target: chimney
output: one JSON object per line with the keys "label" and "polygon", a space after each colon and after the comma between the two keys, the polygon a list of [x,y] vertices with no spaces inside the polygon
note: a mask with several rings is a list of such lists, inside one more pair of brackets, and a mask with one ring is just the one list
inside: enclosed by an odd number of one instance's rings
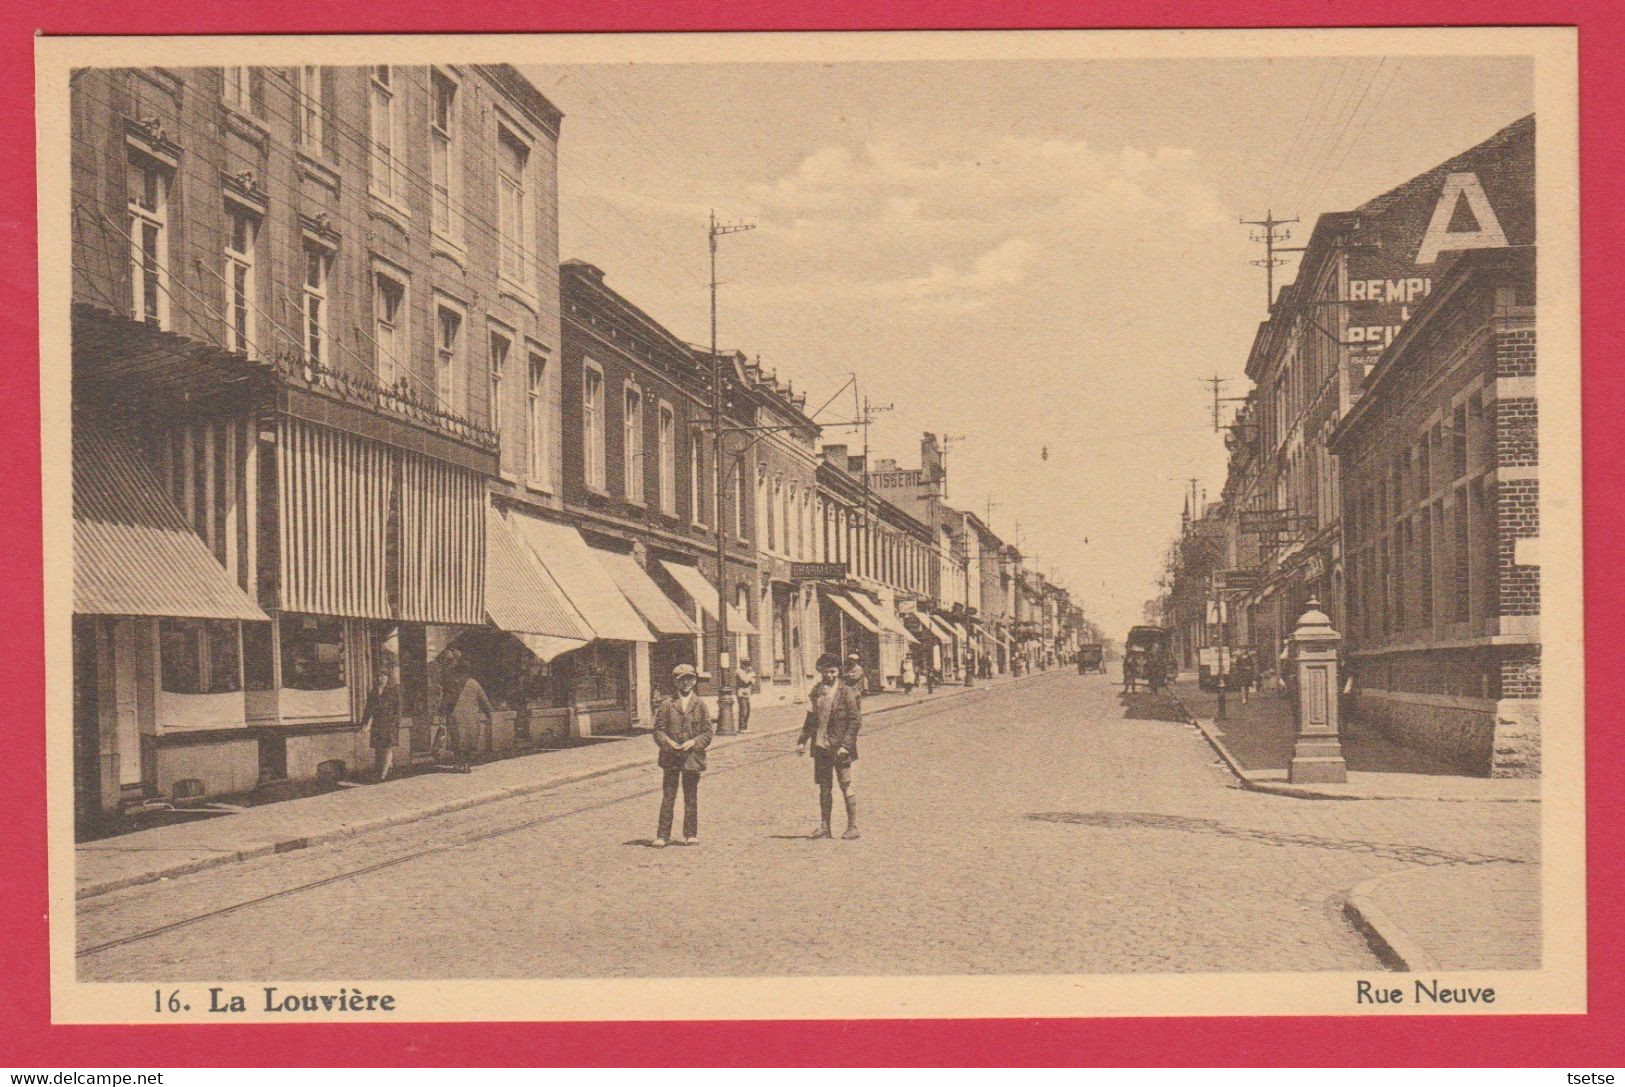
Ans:
{"label": "chimney", "polygon": [[604,272],[598,267],[580,259],[573,258],[563,261],[563,267],[593,282],[603,283],[605,276]]}
{"label": "chimney", "polygon": [[922,482],[933,483],[941,481],[944,477],[941,454],[936,435],[926,431],[921,438],[921,458]]}

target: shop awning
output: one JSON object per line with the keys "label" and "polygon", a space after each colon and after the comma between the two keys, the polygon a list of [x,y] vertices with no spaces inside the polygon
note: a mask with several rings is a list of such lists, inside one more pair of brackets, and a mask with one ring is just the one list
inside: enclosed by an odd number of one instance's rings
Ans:
{"label": "shop awning", "polygon": [[[678,583],[681,588],[706,612],[716,618],[719,596],[717,589],[696,567],[660,559],[662,566]],[[730,602],[727,606],[727,621],[730,634],[756,635],[760,633],[739,610]]]}
{"label": "shop awning", "polygon": [[604,567],[619,589],[650,628],[660,635],[691,635],[699,633],[699,627],[683,613],[649,576],[632,555],[593,548],[593,554]]}
{"label": "shop awning", "polygon": [[970,639],[968,633],[962,624],[955,622],[947,624],[949,629],[953,631],[956,637],[962,642],[968,643]]}
{"label": "shop awning", "polygon": [[860,609],[849,599],[840,593],[830,592],[825,594],[830,601],[862,627],[877,635],[881,632],[877,621]]}
{"label": "shop awning", "polygon": [[539,563],[550,575],[596,639],[647,642],[655,640],[653,635],[574,527],[516,513],[511,522]]}
{"label": "shop awning", "polygon": [[73,515],[74,519],[73,606],[77,614],[160,616],[236,620],[268,620],[268,616],[245,594],[171,501],[156,475],[125,442],[89,423],[75,421],[72,438]]}
{"label": "shop awning", "polygon": [[927,613],[924,618],[940,642],[951,643],[955,636],[951,628],[939,618],[934,615]]}
{"label": "shop awning", "polygon": [[488,505],[486,515],[484,594],[487,617],[498,629],[518,635],[539,636],[538,644],[551,649],[549,658],[563,651],[553,643],[564,641],[578,647],[592,640],[593,635],[524,542],[518,538],[503,515]]}
{"label": "shop awning", "polygon": [[854,604],[871,615],[883,630],[900,636],[910,643],[917,644],[918,640],[907,629],[898,618],[882,605],[869,599],[861,594],[851,594],[850,598]]}

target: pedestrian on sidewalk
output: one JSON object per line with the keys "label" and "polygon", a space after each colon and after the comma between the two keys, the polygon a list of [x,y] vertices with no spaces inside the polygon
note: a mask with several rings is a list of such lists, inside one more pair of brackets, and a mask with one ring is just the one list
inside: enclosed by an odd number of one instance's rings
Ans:
{"label": "pedestrian on sidewalk", "polygon": [[832,837],[833,788],[838,781],[845,801],[847,824],[843,839],[858,839],[857,805],[852,776],[852,764],[857,758],[857,739],[861,724],[861,703],[852,690],[840,677],[840,659],[831,654],[825,654],[817,661],[822,680],[809,693],[809,708],[797,746],[797,754],[805,754],[811,746],[815,783],[819,786],[821,823],[813,838],[826,839]]}
{"label": "pedestrian on sidewalk", "polygon": [[675,696],[661,703],[655,714],[653,736],[658,749],[658,764],[663,773],[661,803],[656,837],[651,844],[657,848],[666,847],[671,837],[678,787],[682,789],[684,800],[684,844],[698,845],[698,791],[700,776],[706,767],[706,751],[714,736],[713,724],[706,704],[695,694],[699,675],[693,665],[678,664],[671,673]]}
{"label": "pedestrian on sidewalk", "polygon": [[376,780],[381,783],[386,780],[392,767],[394,748],[398,744],[401,703],[399,686],[393,679],[392,671],[387,663],[379,663],[374,687],[368,694],[360,724],[365,729],[370,729],[370,744],[374,753]]}
{"label": "pedestrian on sidewalk", "polygon": [[844,678],[845,683],[860,700],[866,690],[866,672],[862,664],[859,654],[854,652],[849,654],[847,658],[847,665]]}
{"label": "pedestrian on sidewalk", "polygon": [[471,773],[471,761],[482,748],[482,740],[490,726],[493,714],[493,707],[481,684],[472,675],[465,664],[459,661],[454,672],[452,689],[455,693],[449,714],[450,729],[456,770],[461,773]]}
{"label": "pedestrian on sidewalk", "polygon": [[751,699],[756,683],[756,675],[749,659],[743,657],[736,672],[736,692],[738,732],[747,732],[751,713]]}
{"label": "pedestrian on sidewalk", "polygon": [[905,655],[901,662],[899,679],[905,695],[911,695],[914,688],[917,684],[917,677],[913,660],[911,656]]}

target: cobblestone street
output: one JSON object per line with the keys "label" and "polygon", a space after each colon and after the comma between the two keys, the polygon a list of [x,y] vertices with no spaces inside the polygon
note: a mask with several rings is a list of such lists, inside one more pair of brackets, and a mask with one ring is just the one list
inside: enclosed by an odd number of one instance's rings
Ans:
{"label": "cobblestone street", "polygon": [[1381,963],[1340,913],[1349,888],[1374,876],[1441,865],[1533,866],[1538,860],[1538,805],[1409,801],[1317,802],[1239,791],[1199,734],[1146,695],[1125,701],[1110,677],[1054,673],[1020,684],[877,717],[865,731],[856,774],[864,837],[856,842],[807,840],[818,815],[810,762],[793,755],[794,735],[766,736],[716,752],[701,787],[701,845],[651,850],[659,790],[651,744],[648,766],[308,849],[118,891],[79,904],[80,977],[95,980],[919,974],[1371,970]]}

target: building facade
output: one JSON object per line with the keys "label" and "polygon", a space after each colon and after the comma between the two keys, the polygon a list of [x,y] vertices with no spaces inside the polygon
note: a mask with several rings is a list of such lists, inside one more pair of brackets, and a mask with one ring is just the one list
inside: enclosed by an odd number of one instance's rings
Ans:
{"label": "building facade", "polygon": [[1347,623],[1349,596],[1343,549],[1341,477],[1328,443],[1341,418],[1365,395],[1366,377],[1408,320],[1462,252],[1533,244],[1533,116],[1515,122],[1480,144],[1350,211],[1320,216],[1305,247],[1296,282],[1282,289],[1256,336],[1246,371],[1254,386],[1243,419],[1231,430],[1235,440],[1257,443],[1240,461],[1247,476],[1225,487],[1235,497],[1235,532],[1253,537],[1246,549],[1256,549],[1255,582],[1236,601],[1249,644],[1266,661],[1276,659],[1309,600],[1317,600],[1338,627]]}
{"label": "building facade", "polygon": [[[517,358],[536,356],[537,441],[557,437],[556,187],[552,173],[561,114],[508,66],[87,69],[73,83],[72,166],[75,468],[141,497],[153,553],[138,562],[106,527],[123,515],[91,479],[75,521],[87,540],[76,564],[75,628],[77,793],[86,820],[154,796],[197,797],[346,772],[369,757],[358,723],[369,678],[380,669],[398,675],[404,696],[403,755],[427,747],[447,674],[446,647],[487,620],[484,597],[487,491],[534,462],[543,478],[558,447],[499,444],[502,415],[532,393],[523,378],[497,388],[486,356],[487,334],[504,328]],[[243,599],[200,596],[198,567],[173,564],[196,547],[203,546]]]}
{"label": "building facade", "polygon": [[770,705],[802,700],[816,678],[816,660],[823,651],[822,620],[816,580],[798,576],[795,565],[823,561],[822,510],[817,480],[820,430],[805,414],[805,396],[753,364],[745,368],[758,431],[754,437],[754,503],[762,529],[757,540],[759,579],[757,587],[758,612],[763,618],[756,668],[761,701]]}
{"label": "building facade", "polygon": [[1470,252],[1436,281],[1428,299],[1387,348],[1368,381],[1366,394],[1333,436],[1342,476],[1350,606],[1344,631],[1357,688],[1360,724],[1450,760],[1469,772],[1503,777],[1538,774],[1541,685],[1539,471],[1534,252],[1525,248]]}
{"label": "building facade", "polygon": [[[680,662],[696,666],[703,676],[702,694],[715,694],[720,628],[716,614],[721,596],[728,608],[728,648],[736,660],[757,630],[750,620],[756,564],[750,506],[737,500],[740,473],[750,474],[750,457],[742,465],[725,458],[725,502],[717,510],[718,466],[712,421],[710,358],[701,356],[614,290],[599,268],[573,259],[562,264],[564,414],[564,512],[647,630],[644,637],[604,637],[593,646],[592,666],[618,682],[598,693],[609,716],[624,710],[636,721],[646,720],[656,700],[668,692],[671,671]],[[716,574],[716,517],[721,513],[727,538],[725,587],[719,595]],[[732,359],[723,368],[725,387],[736,391],[739,385]],[[728,421],[741,426],[749,417],[736,403]],[[635,635],[639,628],[627,622],[622,630]]]}
{"label": "building facade", "polygon": [[864,457],[850,455],[845,445],[825,445],[817,474],[824,561],[842,565],[843,580],[821,584],[821,624],[824,651],[843,656],[856,652],[862,660],[872,689],[894,689],[902,682],[904,657],[910,658],[915,676],[936,665],[941,634],[930,621],[931,539],[929,528],[864,485]]}

